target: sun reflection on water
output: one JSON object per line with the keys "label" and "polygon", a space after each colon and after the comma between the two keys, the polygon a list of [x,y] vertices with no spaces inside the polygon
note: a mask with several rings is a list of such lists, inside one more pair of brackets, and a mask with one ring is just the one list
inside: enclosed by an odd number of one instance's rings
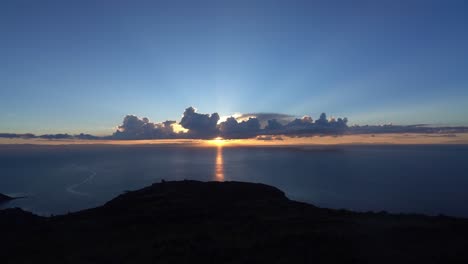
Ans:
{"label": "sun reflection on water", "polygon": [[223,153],[222,146],[218,146],[217,149],[216,159],[215,166],[215,180],[218,181],[224,181],[225,176],[224,175],[224,168],[223,157]]}

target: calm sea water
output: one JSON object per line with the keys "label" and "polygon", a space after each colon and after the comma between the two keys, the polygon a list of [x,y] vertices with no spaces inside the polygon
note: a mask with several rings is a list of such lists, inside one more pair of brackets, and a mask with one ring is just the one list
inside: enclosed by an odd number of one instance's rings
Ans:
{"label": "calm sea water", "polygon": [[308,202],[321,207],[343,208],[361,211],[381,211],[410,213],[441,214],[468,217],[468,146],[352,146],[273,148],[222,148],[216,147],[210,148],[166,146],[73,146],[48,147],[28,146],[10,147],[0,146],[0,193],[27,197],[3,204],[0,208],[18,207],[44,215],[65,213],[100,205],[127,190],[134,190],[162,180],[175,180],[192,179],[204,181],[214,180],[260,182],[275,186],[286,192],[287,196],[292,199]]}

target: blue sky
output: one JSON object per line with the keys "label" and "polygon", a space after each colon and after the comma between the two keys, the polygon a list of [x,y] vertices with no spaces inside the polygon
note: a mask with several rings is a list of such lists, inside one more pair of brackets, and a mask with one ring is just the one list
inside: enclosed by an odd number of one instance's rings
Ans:
{"label": "blue sky", "polygon": [[110,134],[126,114],[145,116],[154,121],[179,120],[186,106],[194,106],[204,113],[218,112],[221,116],[235,113],[272,112],[301,116],[306,114],[316,117],[322,112],[337,116],[347,116],[352,124],[379,124],[391,122],[401,124],[427,123],[439,125],[468,125],[468,4],[464,1],[173,1],[6,1],[0,1],[0,132],[26,133],[79,133]]}

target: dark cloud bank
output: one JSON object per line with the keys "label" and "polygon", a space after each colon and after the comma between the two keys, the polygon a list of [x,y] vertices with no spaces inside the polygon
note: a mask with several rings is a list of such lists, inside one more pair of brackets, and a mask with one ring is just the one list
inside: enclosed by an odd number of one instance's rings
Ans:
{"label": "dark cloud bank", "polygon": [[49,140],[56,139],[74,139],[89,140],[102,139],[106,137],[101,137],[88,134],[83,134],[83,133],[75,135],[65,134],[52,134],[36,135],[29,133],[24,134],[6,133],[0,133],[0,138],[21,139],[51,139]]}
{"label": "dark cloud bank", "polygon": [[154,123],[150,122],[148,118],[145,117],[141,119],[136,116],[132,115],[127,115],[124,119],[122,125],[118,126],[118,130],[109,138],[116,139],[158,139],[177,138],[177,134],[173,131],[172,124],[177,123],[174,121],[166,121],[162,123]]}
{"label": "dark cloud bank", "polygon": [[322,135],[329,135],[333,136],[357,134],[407,133],[441,134],[468,133],[468,127],[432,127],[425,125],[410,125],[406,126],[396,125],[370,126],[348,126],[348,118],[328,118],[324,112],[315,120],[309,116],[298,118],[288,115],[272,113],[250,113],[241,115],[236,118],[230,117],[225,121],[218,124],[220,118],[218,113],[206,114],[197,113],[195,108],[190,107],[184,110],[183,116],[178,124],[187,130],[187,132],[176,132],[173,127],[178,121],[170,120],[160,123],[152,123],[147,117],[142,118],[132,115],[125,116],[122,124],[118,127],[116,132],[109,136],[100,137],[87,134],[72,135],[66,134],[41,135],[25,134],[0,133],[0,138],[19,138],[28,139],[32,138],[51,139],[85,139],[89,140],[100,139],[136,140],[141,139],[210,139],[218,137],[229,139],[256,138],[260,140],[283,140],[281,136],[296,137],[304,137]]}

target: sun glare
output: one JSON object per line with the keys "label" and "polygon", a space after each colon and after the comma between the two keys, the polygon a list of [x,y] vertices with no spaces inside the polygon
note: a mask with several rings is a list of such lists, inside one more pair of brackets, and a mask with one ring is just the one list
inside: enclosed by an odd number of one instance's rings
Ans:
{"label": "sun glare", "polygon": [[219,147],[223,146],[226,142],[226,140],[222,139],[224,138],[218,137],[212,140],[209,140],[209,143],[213,145],[219,146]]}

